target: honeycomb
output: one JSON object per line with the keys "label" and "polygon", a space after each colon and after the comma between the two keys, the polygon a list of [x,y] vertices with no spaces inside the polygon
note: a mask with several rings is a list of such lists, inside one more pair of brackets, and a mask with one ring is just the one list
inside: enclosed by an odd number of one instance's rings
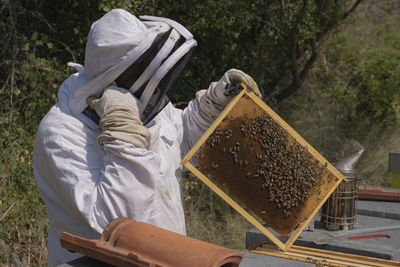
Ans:
{"label": "honeycomb", "polygon": [[309,152],[309,147],[303,145],[262,108],[255,103],[249,96],[244,94],[203,143],[195,155],[199,170],[205,173],[239,200],[264,222],[282,236],[287,236],[314,211],[338,180],[327,168],[327,162],[322,162]]}

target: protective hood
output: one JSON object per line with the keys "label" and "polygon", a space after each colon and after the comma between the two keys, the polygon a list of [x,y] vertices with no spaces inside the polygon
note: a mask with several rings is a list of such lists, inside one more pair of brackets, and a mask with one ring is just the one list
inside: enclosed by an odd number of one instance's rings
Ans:
{"label": "protective hood", "polygon": [[141,100],[144,110],[141,116],[142,120],[145,124],[149,121],[168,103],[183,70],[194,48],[197,44],[190,32],[180,24],[170,19],[147,16],[141,17],[142,21],[123,9],[114,9],[107,13],[97,21],[92,24],[88,37],[85,53],[85,62],[84,67],[75,63],[67,63],[79,71],[71,77],[74,81],[74,88],[60,88],[59,98],[67,104],[72,114],[76,116],[84,111],[87,107],[86,100],[88,96],[99,96],[104,89],[114,82],[127,89]]}

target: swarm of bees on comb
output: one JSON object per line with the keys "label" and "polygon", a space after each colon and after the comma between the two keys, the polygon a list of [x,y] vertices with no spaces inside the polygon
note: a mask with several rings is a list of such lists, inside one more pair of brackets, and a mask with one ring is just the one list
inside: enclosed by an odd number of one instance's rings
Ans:
{"label": "swarm of bees on comb", "polygon": [[[227,117],[223,120],[230,120],[229,125],[235,126],[231,128],[217,127],[204,144],[206,150],[202,149],[196,156],[200,169],[210,172],[214,172],[223,167],[217,158],[205,162],[203,151],[207,151],[208,155],[213,151],[222,151],[225,158],[230,158],[232,166],[240,166],[240,172],[236,175],[241,175],[242,179],[253,179],[257,181],[269,201],[269,205],[274,205],[276,209],[283,213],[283,217],[287,217],[312,194],[321,194],[319,187],[324,183],[323,177],[328,174],[327,163],[322,164],[309,153],[307,147],[303,146],[297,142],[276,122],[267,113],[252,117]],[[262,210],[261,215],[266,213]]]}

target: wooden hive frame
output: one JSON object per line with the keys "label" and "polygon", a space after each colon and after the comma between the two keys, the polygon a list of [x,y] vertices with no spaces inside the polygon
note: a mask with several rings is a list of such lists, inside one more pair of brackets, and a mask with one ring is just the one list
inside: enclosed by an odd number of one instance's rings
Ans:
{"label": "wooden hive frame", "polygon": [[[332,165],[305,140],[267,105],[258,97],[252,92],[246,89],[244,85],[242,84],[244,88],[227,106],[214,122],[182,160],[182,164],[220,197],[240,214],[269,239],[281,250],[286,251],[290,248],[304,229],[307,226],[323,204],[329,197],[336,188],[343,180],[347,181],[347,179]],[[222,190],[190,162],[190,161],[195,154],[206,141],[224,119],[232,110],[242,97],[249,97],[258,106],[264,111],[277,123],[293,138],[301,145],[307,148],[309,153],[317,160],[321,163],[326,164],[326,169],[337,178],[329,189],[316,205],[312,211],[292,232],[285,244],[279,239],[269,230]]]}

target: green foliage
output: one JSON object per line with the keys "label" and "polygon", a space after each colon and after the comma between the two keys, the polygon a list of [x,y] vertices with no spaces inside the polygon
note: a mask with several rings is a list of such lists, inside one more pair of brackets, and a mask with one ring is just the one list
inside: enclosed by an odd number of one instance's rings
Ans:
{"label": "green foliage", "polygon": [[337,32],[329,37],[323,44],[320,57],[309,74],[303,88],[285,101],[280,103],[278,113],[321,153],[330,161],[334,163],[355,151],[360,146],[355,144],[359,143],[366,149],[358,167],[363,184],[391,187],[391,175],[388,171],[388,152],[398,150],[400,145],[399,125],[400,65],[399,49],[400,35],[398,29],[400,25],[400,16],[390,14],[398,12],[387,12],[387,7],[380,8],[383,3],[377,2],[361,9]]}
{"label": "green foliage", "polygon": [[[12,263],[26,266],[46,262],[46,240],[48,223],[45,208],[37,191],[32,171],[33,140],[35,136],[37,128],[42,117],[57,100],[57,92],[58,86],[67,76],[70,72],[64,67],[58,65],[55,58],[38,58],[33,50],[37,48],[38,44],[34,44],[30,49],[22,49],[26,54],[25,60],[17,62],[13,67],[11,61],[4,64],[10,68],[15,68],[12,90],[3,91],[1,95],[2,102],[0,120],[1,129],[0,134],[1,145],[0,152],[2,163],[0,179],[0,215],[4,216],[0,224],[0,263]],[[12,253],[3,253],[7,246],[11,246]]]}
{"label": "green foliage", "polygon": [[[57,101],[57,91],[63,80],[74,71],[65,65],[69,61],[84,64],[85,44],[91,23],[113,8],[124,8],[136,15],[148,14],[172,18],[184,25],[194,34],[198,46],[189,65],[181,86],[175,97],[177,101],[186,102],[193,98],[195,91],[207,87],[210,82],[219,79],[223,72],[233,67],[241,69],[253,76],[266,95],[283,88],[299,88],[316,55],[315,45],[319,45],[327,33],[339,25],[353,0],[329,1],[312,0],[268,1],[161,1],[139,0],[130,1],[108,0],[85,1],[79,0],[29,1],[2,1],[0,8],[0,99],[2,104],[0,108],[0,153],[2,161],[0,167],[0,264],[33,265],[46,265],[46,249],[47,221],[46,210],[36,189],[32,169],[33,142],[39,122],[52,105]],[[296,100],[290,99],[277,104],[290,123],[301,129],[317,148],[330,153],[328,158],[333,159],[341,156],[331,149],[342,145],[338,140],[353,137],[345,131],[349,120],[353,123],[361,117],[370,120],[398,120],[398,83],[396,75],[399,59],[396,49],[400,48],[400,39],[395,31],[397,24],[391,22],[378,28],[374,39],[385,40],[384,44],[390,44],[388,49],[379,49],[364,51],[351,35],[339,36],[330,40],[325,59],[328,65],[322,62],[312,70],[310,83],[316,87],[304,86],[306,90],[296,93]],[[207,188],[187,178],[186,207],[189,235],[232,248],[242,248],[244,230],[250,226]],[[289,109],[283,109],[286,103],[291,104]],[[378,173],[371,169],[369,174]]]}
{"label": "green foliage", "polygon": [[191,98],[195,90],[207,87],[210,81],[217,80],[227,70],[233,67],[241,69],[253,76],[267,96],[281,87],[291,84],[299,86],[300,82],[295,74],[301,76],[310,55],[315,54],[310,47],[340,22],[348,5],[352,1],[307,1],[297,0],[281,2],[277,1],[213,1],[209,0],[201,2],[195,1],[190,2],[179,0],[177,1],[161,1],[154,10],[155,15],[166,16],[179,21],[191,31],[198,42],[198,47],[195,52],[184,81],[177,96],[179,100]]}
{"label": "green foliage", "polygon": [[187,235],[195,238],[233,249],[245,249],[245,230],[252,228],[251,224],[219,197],[215,193],[193,175],[188,173],[184,176],[183,183],[183,187],[185,199],[184,203],[186,219]]}
{"label": "green foliage", "polygon": [[[398,17],[390,17],[383,22],[377,24],[368,32],[368,36],[363,35],[367,32],[359,32],[355,25],[347,30],[350,31],[357,31],[357,41],[353,35],[343,33],[333,41],[328,42],[330,46],[327,50],[326,57],[327,62],[332,66],[334,71],[327,73],[323,82],[325,86],[335,86],[336,90],[332,94],[337,104],[343,104],[344,114],[347,116],[342,119],[350,123],[364,119],[366,127],[372,123],[377,122],[384,122],[390,124],[399,122],[400,90],[400,53],[398,49],[400,41],[400,35],[397,31],[400,22]],[[372,26],[375,22],[368,21],[366,23]],[[360,42],[365,43],[360,50]],[[373,42],[370,40],[378,40]]]}
{"label": "green foliage", "polygon": [[366,61],[355,70],[352,87],[358,89],[356,97],[358,101],[357,110],[356,109],[357,114],[356,118],[369,117],[373,120],[381,121],[394,122],[399,121],[400,117],[400,51],[392,48],[387,48],[377,51],[373,51],[365,54]]}

